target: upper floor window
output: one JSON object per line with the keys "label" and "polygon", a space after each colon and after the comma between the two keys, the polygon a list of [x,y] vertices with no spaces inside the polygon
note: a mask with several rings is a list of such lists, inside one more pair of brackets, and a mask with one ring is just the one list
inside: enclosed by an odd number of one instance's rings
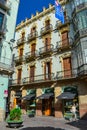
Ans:
{"label": "upper floor window", "polygon": [[0,28],[2,28],[4,18],[4,14],[0,13]]}

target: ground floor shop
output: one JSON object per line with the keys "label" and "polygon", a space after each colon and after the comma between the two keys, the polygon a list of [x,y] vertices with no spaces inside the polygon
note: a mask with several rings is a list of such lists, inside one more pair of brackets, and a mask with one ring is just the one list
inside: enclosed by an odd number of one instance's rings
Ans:
{"label": "ground floor shop", "polygon": [[25,87],[23,88],[21,92],[21,96],[15,96],[16,95],[17,90],[13,90],[11,91],[11,95],[14,95],[14,96],[10,96],[12,97],[10,99],[14,107],[19,104],[19,106],[21,109],[23,114],[35,115],[40,116],[54,116],[60,118],[71,118],[72,114],[70,110],[71,110],[72,105],[74,104],[76,105],[77,113],[76,111],[77,118],[80,118],[85,117],[86,119],[87,109],[87,90],[86,83],[81,82],[79,83],[60,83],[62,84],[57,83],[48,87],[46,86],[30,88],[25,89]]}

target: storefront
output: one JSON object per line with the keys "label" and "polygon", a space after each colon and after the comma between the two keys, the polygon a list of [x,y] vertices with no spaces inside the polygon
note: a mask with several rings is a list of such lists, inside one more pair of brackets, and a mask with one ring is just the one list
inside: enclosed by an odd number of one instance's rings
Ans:
{"label": "storefront", "polygon": [[37,99],[42,100],[42,115],[49,116],[54,116],[54,89],[52,88],[45,88],[43,89],[42,90],[42,95],[38,96]]}
{"label": "storefront", "polygon": [[27,95],[23,97],[22,98],[23,102],[25,102],[26,107],[26,111],[29,116],[34,116],[36,112],[36,90],[34,89],[29,89],[31,90],[27,90]]}
{"label": "storefront", "polygon": [[77,87],[73,86],[70,87],[66,86],[67,87],[63,87],[62,90],[62,94],[61,94],[57,97],[55,97],[59,99],[57,100],[62,100],[62,107],[63,105],[62,110],[63,116],[68,119],[69,119],[73,116],[71,112],[71,108],[74,103],[76,106],[77,112],[77,116],[79,119],[79,107],[78,103],[79,105],[78,100],[78,96]]}

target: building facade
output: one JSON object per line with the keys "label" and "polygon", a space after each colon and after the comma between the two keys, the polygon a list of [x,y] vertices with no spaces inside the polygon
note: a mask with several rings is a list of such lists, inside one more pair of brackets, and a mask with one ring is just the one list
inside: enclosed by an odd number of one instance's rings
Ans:
{"label": "building facade", "polygon": [[14,35],[16,24],[16,19],[17,13],[19,2],[19,0],[13,0],[15,1],[7,0],[0,0],[0,121],[2,121],[5,117],[5,111],[7,111],[7,107],[6,103],[7,105],[8,90],[9,78],[12,73],[13,73],[12,62],[12,47]]}
{"label": "building facade", "polygon": [[86,76],[87,72],[86,61],[86,51],[87,47],[86,43],[87,39],[86,33],[87,29],[87,22],[86,18],[87,12],[87,6],[86,0],[76,0],[78,1],[72,0],[73,1],[67,0],[60,0],[60,4],[63,6],[65,21],[64,25],[57,19],[55,17],[55,11],[54,6],[49,4],[49,8],[43,8],[43,11],[39,13],[37,11],[35,16],[32,14],[31,18],[21,22],[16,28],[15,42],[13,52],[15,64],[15,71],[13,75],[13,79],[10,85],[11,90],[10,101],[12,102],[11,107],[16,107],[16,105],[19,105],[25,115],[28,111],[28,114],[32,115],[43,116],[41,115],[50,116],[70,118],[72,115],[70,111],[72,104],[75,103],[77,108],[77,116],[81,118],[86,117],[87,109],[87,100],[86,102],[87,94],[87,90],[86,85],[87,81]]}

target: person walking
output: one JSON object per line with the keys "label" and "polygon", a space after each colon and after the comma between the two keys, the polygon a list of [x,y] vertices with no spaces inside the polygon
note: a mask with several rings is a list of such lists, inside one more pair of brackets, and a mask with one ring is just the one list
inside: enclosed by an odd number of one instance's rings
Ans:
{"label": "person walking", "polygon": [[71,110],[72,114],[72,120],[75,119],[73,120],[77,120],[76,110],[77,112],[75,102],[72,106]]}

